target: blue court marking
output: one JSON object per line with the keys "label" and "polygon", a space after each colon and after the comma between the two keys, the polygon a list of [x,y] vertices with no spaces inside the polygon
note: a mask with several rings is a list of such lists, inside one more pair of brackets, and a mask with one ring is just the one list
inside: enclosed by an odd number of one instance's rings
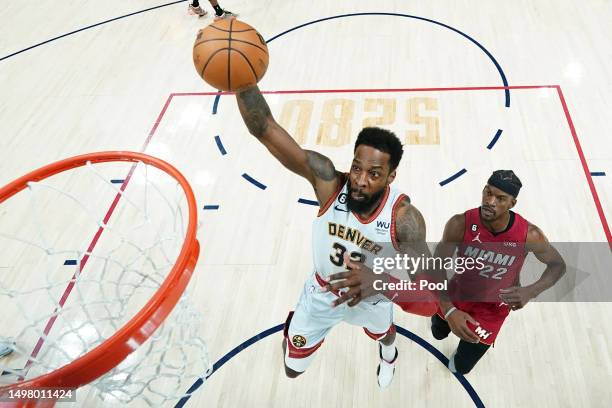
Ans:
{"label": "blue court marking", "polygon": [[64,264],[65,266],[70,265],[77,265],[77,260],[73,260],[69,259],[70,260],[65,260]]}
{"label": "blue court marking", "polygon": [[219,94],[218,93],[215,97],[213,105],[212,113],[213,115],[217,114],[218,106],[220,99],[221,95]]}
{"label": "blue court marking", "polygon": [[[449,360],[438,350],[432,345],[421,337],[400,326],[396,325],[397,332],[407,338],[415,342],[435,356],[446,368],[447,368]],[[475,390],[466,378],[462,374],[456,373],[454,375],[470,396],[473,401],[475,406],[481,408],[485,407]]]}
{"label": "blue court marking", "polygon": [[109,181],[113,184],[122,184],[124,183],[124,179],[112,179]]}
{"label": "blue court marking", "polygon": [[[459,34],[470,41],[481,49],[489,58],[493,62],[501,77],[504,86],[509,86],[504,72],[500,65],[491,53],[482,45],[472,37],[453,27],[435,20],[417,16],[398,13],[368,12],[370,13],[354,13],[332,16],[308,22],[292,28],[274,36],[265,42],[269,43],[288,33],[312,24],[339,18],[359,16],[378,15],[402,17],[411,18],[432,23],[451,30]],[[184,2],[187,0],[178,0],[138,11],[110,19],[78,29],[36,44],[26,48],[0,58],[1,61],[46,44],[77,33],[118,20],[153,10]],[[509,89],[505,89],[505,106],[510,108],[510,93]],[[217,106],[221,95],[217,95],[213,108],[213,114],[216,114]]]}
{"label": "blue court marking", "polygon": [[453,181],[459,177],[467,172],[468,171],[464,168],[462,169],[453,175],[446,179],[440,182],[439,183],[440,186],[444,186],[449,183]]}
{"label": "blue court marking", "polygon": [[305,199],[301,198],[299,198],[298,201],[298,203],[315,206],[319,206],[319,205],[318,201],[314,200]]}
{"label": "blue court marking", "polygon": [[216,135],[214,138],[218,148],[222,155],[226,155],[227,153],[227,152],[223,145],[219,135]]}
{"label": "blue court marking", "polygon": [[110,19],[94,24],[78,29],[62,35],[57,36],[47,40],[10,54],[0,58],[0,62],[4,60],[22,53],[68,36],[102,25],[118,20],[139,14],[149,11],[184,2],[186,0],[180,0],[145,9],[124,15]]}
{"label": "blue court marking", "polygon": [[[208,379],[226,363],[240,352],[257,342],[277,332],[283,331],[284,323],[270,328],[250,338],[227,353],[223,357],[213,364],[213,371],[205,378]],[[445,367],[448,365],[448,359],[432,345],[422,338],[406,329],[400,326],[396,325],[397,333],[413,341],[435,356]],[[473,401],[475,406],[479,408],[484,408],[484,405],[474,389],[467,379],[462,374],[454,374],[458,380],[468,393]],[[180,399],[175,406],[175,408],[182,408],[188,401],[191,396],[199,387],[203,385],[204,380],[198,379],[186,392],[187,395]]]}
{"label": "blue court marking", "polygon": [[[216,362],[213,365],[213,371],[205,378],[210,378],[214,373],[228,361],[240,352],[247,348],[258,341],[264,339],[270,335],[283,330],[284,324],[283,323],[266,330],[252,337],[233,349]],[[187,391],[185,396],[180,399],[175,406],[175,408],[182,408],[187,402],[191,396],[204,382],[202,379],[197,379],[194,383]]]}
{"label": "blue court marking", "polygon": [[[427,22],[446,28],[464,37],[481,49],[494,64],[501,78],[504,87],[509,86],[506,76],[502,68],[493,55],[479,42],[467,34],[453,27],[435,20],[412,15],[397,13],[371,12],[353,13],[332,16],[315,20],[293,27],[270,38],[265,42],[268,44],[280,37],[304,27],[325,21],[348,17],[365,16],[389,16],[410,18]],[[466,172],[468,170],[464,169],[438,184],[442,186],[446,185]],[[212,115],[217,114],[218,104],[221,96],[219,93],[215,98],[213,106]],[[505,107],[510,108],[510,90],[505,88]],[[501,130],[500,128],[487,148],[491,149],[501,135]]]}
{"label": "blue court marking", "polygon": [[219,205],[204,205],[203,210],[217,210],[219,209]]}
{"label": "blue court marking", "polygon": [[501,135],[503,131],[502,129],[498,129],[495,135],[488,145],[487,147],[490,151],[497,142]]}
{"label": "blue court marking", "polygon": [[604,172],[590,172],[591,176],[606,176],[606,173]]}
{"label": "blue court marking", "polygon": [[[453,27],[435,20],[412,15],[397,13],[373,12],[367,12],[363,13],[352,13],[333,16],[320,19],[305,23],[292,28],[274,36],[265,42],[269,43],[282,36],[291,32],[310,25],[321,22],[340,18],[360,16],[373,16],[377,15],[382,16],[386,16],[405,17],[432,23],[450,30],[464,37],[474,44],[483,51],[494,64],[502,80],[503,86],[509,86],[505,73],[493,55],[482,45],[472,37]],[[510,90],[505,88],[505,107],[510,107]]]}
{"label": "blue court marking", "polygon": [[263,190],[264,190],[268,187],[267,186],[260,182],[256,180],[247,174],[243,172],[242,177],[257,187]]}

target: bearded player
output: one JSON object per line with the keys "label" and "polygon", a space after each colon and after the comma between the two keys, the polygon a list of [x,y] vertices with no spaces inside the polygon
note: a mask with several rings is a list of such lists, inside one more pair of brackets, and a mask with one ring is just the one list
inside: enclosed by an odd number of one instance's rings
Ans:
{"label": "bearded player", "polygon": [[[392,132],[378,128],[365,128],[359,133],[354,149],[354,156],[349,173],[338,172],[330,159],[314,151],[302,149],[286,131],[275,121],[266,102],[256,85],[237,92],[237,102],[244,121],[249,130],[286,168],[308,180],[313,188],[320,206],[312,231],[314,268],[305,285],[295,310],[286,319],[283,344],[285,369],[287,377],[295,378],[306,370],[331,328],[342,321],[362,327],[367,335],[378,342],[380,359],[377,371],[379,387],[386,388],[393,378],[398,353],[394,343],[396,336],[391,302],[374,302],[366,300],[353,307],[342,305],[335,308],[332,304],[341,294],[336,291],[323,292],[329,276],[340,271],[346,271],[349,259],[362,261],[377,254],[382,249],[376,242],[394,242],[399,247],[425,248],[425,225],[422,215],[410,202],[407,196],[390,187],[403,153],[402,144]],[[435,302],[411,309],[415,313],[430,316],[435,313]],[[360,302],[360,297],[348,299],[351,305]],[[380,228],[378,222],[388,227]]]}
{"label": "bearded player", "polygon": [[[489,178],[483,190],[481,206],[453,216],[446,224],[442,239],[435,251],[434,258],[447,259],[455,254],[457,258],[477,260],[472,267],[453,275],[449,281],[448,292],[437,292],[441,298],[437,314],[433,315],[431,328],[433,336],[440,340],[447,337],[451,331],[460,339],[457,349],[450,358],[448,367],[452,372],[467,374],[494,343],[503,324],[511,310],[519,310],[545,290],[553,286],[566,271],[565,263],[555,248],[551,246],[543,232],[511,209],[515,206],[522,183],[512,170],[496,170]],[[334,275],[330,278],[344,280],[328,286],[330,290],[349,288],[336,303],[341,304],[357,295],[368,296],[373,292],[372,283],[375,278],[381,278],[363,265],[349,265],[354,268],[349,272]],[[538,260],[547,266],[537,282],[524,287],[520,286],[520,273],[524,260],[530,251]],[[429,270],[435,280],[446,280],[446,272],[439,270]]]}

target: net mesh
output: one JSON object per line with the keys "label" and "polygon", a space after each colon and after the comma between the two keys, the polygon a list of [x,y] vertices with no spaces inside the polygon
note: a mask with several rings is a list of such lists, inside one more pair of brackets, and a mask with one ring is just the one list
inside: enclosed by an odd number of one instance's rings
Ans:
{"label": "net mesh", "polygon": [[[114,334],[139,311],[159,288],[176,262],[185,239],[189,213],[186,196],[176,179],[153,166],[142,163],[110,162],[85,165],[37,182],[29,182],[27,188],[0,205],[0,247],[3,253],[0,268],[0,305],[3,311],[0,317],[0,337],[15,342],[13,354],[0,360],[0,386],[39,376],[58,369],[93,349]],[[203,337],[202,317],[189,299],[189,286],[172,312],[160,327],[116,368],[93,382],[89,387],[99,397],[98,402],[162,405],[182,397],[193,382],[208,375],[212,369]]]}

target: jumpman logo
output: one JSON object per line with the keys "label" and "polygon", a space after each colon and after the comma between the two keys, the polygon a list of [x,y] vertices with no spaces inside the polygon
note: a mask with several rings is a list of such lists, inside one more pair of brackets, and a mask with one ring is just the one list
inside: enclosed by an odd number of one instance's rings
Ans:
{"label": "jumpman logo", "polygon": [[480,243],[482,243],[482,241],[480,239],[480,231],[476,236],[476,237],[472,239],[472,242],[476,241]]}

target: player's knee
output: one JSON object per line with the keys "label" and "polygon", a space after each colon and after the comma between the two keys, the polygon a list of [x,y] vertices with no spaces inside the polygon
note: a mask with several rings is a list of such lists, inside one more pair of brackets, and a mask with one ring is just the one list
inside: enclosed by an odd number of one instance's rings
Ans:
{"label": "player's knee", "polygon": [[461,374],[464,375],[468,374],[473,368],[475,365],[475,363],[469,364],[471,363],[463,362],[459,359],[455,358],[455,366],[456,372]]}
{"label": "player's knee", "polygon": [[479,359],[472,356],[465,356],[460,353],[456,353],[454,357],[454,367],[456,372],[465,375],[469,373],[475,366]]}
{"label": "player's knee", "polygon": [[309,349],[303,350],[303,355],[299,356],[293,355],[292,357],[287,346],[287,340],[284,338],[283,343],[284,363],[285,373],[288,378],[295,378],[302,374],[308,367],[314,358],[314,354],[320,345],[320,343],[316,346]]}
{"label": "player's knee", "polygon": [[434,314],[431,319],[431,330],[432,334],[437,340],[441,340],[447,337],[451,330],[447,323],[436,314]]}
{"label": "player's knee", "polygon": [[394,329],[393,331],[389,331],[384,337],[379,340],[381,343],[387,346],[389,346],[393,344],[395,340],[396,336],[396,333]]}
{"label": "player's knee", "polygon": [[445,330],[435,326],[432,326],[431,329],[432,334],[435,339],[440,340],[444,339],[444,338],[448,337],[449,333],[449,332]]}
{"label": "player's knee", "polygon": [[463,374],[464,375],[469,373],[491,346],[483,343],[468,343],[462,340],[461,340],[457,349],[453,356],[452,364],[449,362],[453,367],[452,371]]}

